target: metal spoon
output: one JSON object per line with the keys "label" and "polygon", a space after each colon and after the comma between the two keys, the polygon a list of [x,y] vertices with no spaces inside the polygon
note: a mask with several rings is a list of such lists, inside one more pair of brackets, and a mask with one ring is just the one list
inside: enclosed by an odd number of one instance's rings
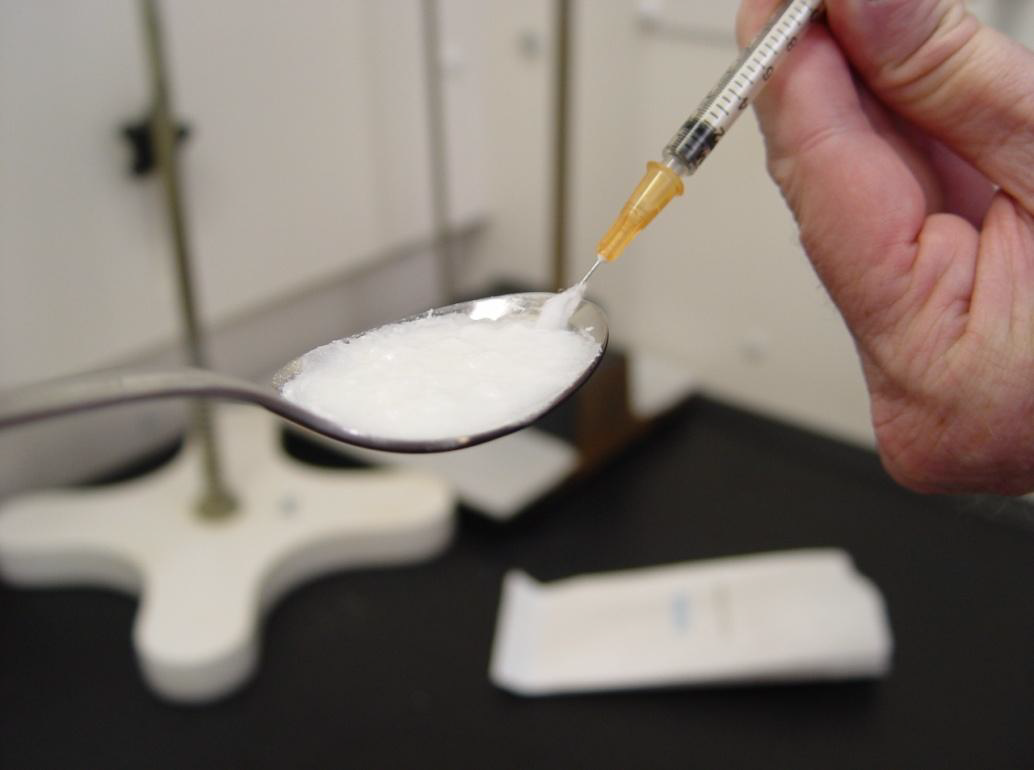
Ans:
{"label": "metal spoon", "polygon": [[[363,434],[326,419],[282,397],[279,389],[301,370],[300,356],[274,374],[272,388],[260,386],[242,379],[203,369],[187,368],[164,370],[116,370],[76,376],[28,386],[0,395],[0,429],[38,420],[140,400],[182,397],[203,397],[247,402],[261,406],[291,422],[345,443],[384,451],[421,453],[453,450],[489,441],[525,427],[562,402],[583,384],[601,360],[608,341],[608,329],[605,316],[598,306],[584,299],[569,321],[569,328],[589,334],[601,346],[596,356],[574,380],[539,410],[516,421],[474,434],[434,440],[407,440]],[[447,306],[430,311],[432,315],[462,314],[474,320],[501,320],[505,318],[536,317],[545,301],[555,295],[547,293],[525,293],[492,297]],[[401,320],[414,320],[426,313]]]}

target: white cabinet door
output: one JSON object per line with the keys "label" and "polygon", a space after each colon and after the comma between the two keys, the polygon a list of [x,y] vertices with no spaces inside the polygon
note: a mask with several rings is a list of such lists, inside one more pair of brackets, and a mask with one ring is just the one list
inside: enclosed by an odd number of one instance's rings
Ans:
{"label": "white cabinet door", "polygon": [[[429,156],[421,6],[417,0],[301,0],[289,3],[272,0],[173,0],[162,4],[176,113],[193,128],[182,155],[182,169],[203,317],[214,322],[331,278],[431,233]],[[141,27],[136,4],[127,0],[0,0],[0,387],[104,364],[178,335],[169,243],[157,179],[132,179],[120,125],[142,116],[148,101]]]}

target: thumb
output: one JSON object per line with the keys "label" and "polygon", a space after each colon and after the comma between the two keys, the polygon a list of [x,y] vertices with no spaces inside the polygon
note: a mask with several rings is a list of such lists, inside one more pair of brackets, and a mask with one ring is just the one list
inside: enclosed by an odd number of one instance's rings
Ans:
{"label": "thumb", "polygon": [[963,0],[827,0],[829,25],[840,46],[875,95],[912,123],[946,144],[1020,202],[1028,212],[1034,212],[1034,53],[981,23],[967,12]]}

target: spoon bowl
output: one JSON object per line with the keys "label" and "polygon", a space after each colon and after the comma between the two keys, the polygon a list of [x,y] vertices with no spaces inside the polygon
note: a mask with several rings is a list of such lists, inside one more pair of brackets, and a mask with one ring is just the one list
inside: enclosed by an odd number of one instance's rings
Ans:
{"label": "spoon bowl", "polygon": [[[420,453],[449,451],[479,444],[516,431],[530,424],[565,400],[587,380],[601,360],[608,341],[608,326],[602,310],[592,302],[583,300],[569,320],[568,328],[589,335],[599,346],[596,355],[573,380],[538,409],[515,420],[480,432],[430,440],[411,440],[378,436],[360,432],[324,417],[283,397],[279,390],[302,370],[304,355],[292,360],[274,375],[272,388],[260,386],[242,379],[203,369],[187,368],[160,370],[117,370],[87,374],[28,386],[0,395],[0,429],[43,419],[135,401],[165,398],[199,397],[246,402],[260,406],[293,423],[344,443],[382,451]],[[557,295],[549,293],[522,293],[485,298],[451,305],[428,311],[433,316],[459,314],[474,320],[498,320],[537,317],[545,301]],[[428,315],[424,313],[398,322],[412,321]],[[363,332],[345,339],[354,339],[368,332]]]}

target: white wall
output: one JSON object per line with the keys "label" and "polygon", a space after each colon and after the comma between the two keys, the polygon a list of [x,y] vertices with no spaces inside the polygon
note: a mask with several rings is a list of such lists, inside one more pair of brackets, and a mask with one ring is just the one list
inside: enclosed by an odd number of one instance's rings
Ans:
{"label": "white wall", "polygon": [[483,72],[486,138],[483,146],[485,191],[491,213],[491,224],[476,242],[473,254],[460,278],[464,289],[476,289],[501,278],[550,289],[552,239],[553,71],[555,60],[555,3],[551,0],[534,0],[483,2],[479,0],[454,0],[450,5],[466,7],[483,21],[476,34],[477,45],[468,49],[472,66]]}
{"label": "white wall", "polygon": [[[317,284],[430,234],[429,155],[420,5],[413,1],[313,0],[289,4],[264,0],[179,0],[163,3],[176,111],[195,128],[182,157],[184,185],[204,318],[217,323],[275,298]],[[0,5],[0,245],[3,273],[0,308],[1,387],[111,362],[176,336],[178,328],[162,204],[156,179],[133,180],[126,174],[128,152],[116,130],[145,111],[148,98],[139,17],[134,2],[4,0]]]}

